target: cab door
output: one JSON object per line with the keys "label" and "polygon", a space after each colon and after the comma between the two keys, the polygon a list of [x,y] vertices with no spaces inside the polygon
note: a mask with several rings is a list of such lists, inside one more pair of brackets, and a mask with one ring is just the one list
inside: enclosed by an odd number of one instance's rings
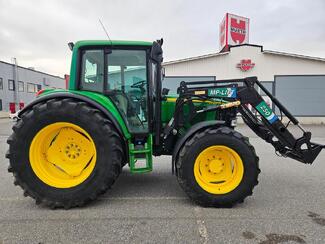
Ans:
{"label": "cab door", "polygon": [[124,120],[131,134],[149,134],[149,122],[148,77],[147,50],[141,49],[99,48],[97,49],[82,50],[81,64],[80,89],[85,90],[102,93],[109,97],[118,109]]}
{"label": "cab door", "polygon": [[112,49],[107,55],[107,79],[106,92],[113,101],[126,121],[130,131],[133,134],[145,134],[149,132],[148,84],[148,75],[147,54],[147,50],[121,49]]}

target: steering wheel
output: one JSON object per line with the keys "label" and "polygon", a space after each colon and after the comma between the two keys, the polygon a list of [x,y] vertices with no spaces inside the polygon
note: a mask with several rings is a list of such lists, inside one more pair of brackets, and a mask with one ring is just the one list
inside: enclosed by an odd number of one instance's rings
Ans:
{"label": "steering wheel", "polygon": [[146,85],[146,80],[143,80],[136,82],[132,85],[131,84],[131,88],[135,88],[140,89],[141,95],[139,96],[134,95],[136,94],[131,95],[132,97],[132,99],[134,99],[138,100],[140,104],[143,109],[143,110],[147,110],[145,109],[146,105],[146,95],[145,97],[146,90],[144,86]]}
{"label": "steering wheel", "polygon": [[143,80],[136,82],[130,86],[132,87],[130,88],[138,88],[142,90],[143,89],[144,91],[144,86],[146,82],[146,80]]}
{"label": "steering wheel", "polygon": [[[115,95],[119,95],[125,98],[127,102],[126,114],[127,118],[131,118],[132,117],[137,118],[137,121],[140,122],[141,125],[144,129],[145,127],[145,126],[143,122],[139,117],[136,111],[137,110],[134,101],[134,99],[137,99],[141,105],[140,101],[137,97],[132,94],[128,94],[121,91],[115,91]],[[113,98],[115,97],[113,96],[112,96]]]}
{"label": "steering wheel", "polygon": [[139,91],[133,90],[134,91],[130,91],[127,95],[128,95],[130,100],[132,101],[132,105],[135,105],[133,104],[138,103],[142,109],[145,113],[145,116],[148,116],[146,115],[147,107],[147,96],[145,94],[145,89],[143,93],[143,91]]}

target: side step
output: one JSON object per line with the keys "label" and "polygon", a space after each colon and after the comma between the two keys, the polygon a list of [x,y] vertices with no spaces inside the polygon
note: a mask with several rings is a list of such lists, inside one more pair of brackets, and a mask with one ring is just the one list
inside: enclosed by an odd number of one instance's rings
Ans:
{"label": "side step", "polygon": [[[129,143],[129,158],[130,172],[133,173],[142,173],[151,172],[152,170],[152,135],[149,135],[147,141],[142,148],[138,149],[137,149],[133,143]],[[145,166],[143,167],[136,167],[136,164],[138,160],[145,160]]]}

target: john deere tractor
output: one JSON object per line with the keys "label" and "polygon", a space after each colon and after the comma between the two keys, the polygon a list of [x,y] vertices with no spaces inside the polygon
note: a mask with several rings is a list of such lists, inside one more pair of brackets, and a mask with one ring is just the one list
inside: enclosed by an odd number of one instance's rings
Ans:
{"label": "john deere tractor", "polygon": [[[128,165],[131,173],[147,173],[153,170],[153,155],[172,155],[172,169],[180,185],[191,199],[202,206],[219,207],[228,207],[244,201],[258,183],[259,167],[259,159],[248,139],[235,130],[236,120],[238,112],[246,124],[261,138],[272,145],[279,154],[310,165],[325,146],[310,142],[311,133],[304,130],[286,108],[254,77],[240,79],[213,81],[180,82],[177,96],[168,96],[168,89],[162,89],[162,39],[154,42],[130,41],[83,41],[68,44],[72,50],[71,72],[68,90],[52,89],[39,91],[37,98],[19,113],[19,117],[8,140],[9,148],[7,155],[10,161],[9,172],[13,173],[15,179],[14,183],[22,188],[25,196],[29,196],[35,199],[37,204],[41,203],[52,208],[62,207],[67,208],[81,206],[95,199],[113,185],[120,173],[123,166]],[[302,132],[301,137],[295,138],[282,121],[282,115],[286,116],[291,124],[298,125]],[[269,96],[277,110],[277,116],[258,93],[257,87]]]}

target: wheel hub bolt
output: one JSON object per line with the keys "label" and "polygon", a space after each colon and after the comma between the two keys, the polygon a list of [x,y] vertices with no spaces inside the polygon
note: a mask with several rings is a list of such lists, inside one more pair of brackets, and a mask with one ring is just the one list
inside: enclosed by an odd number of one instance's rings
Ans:
{"label": "wheel hub bolt", "polygon": [[65,153],[67,157],[71,159],[75,159],[79,157],[80,155],[81,149],[77,144],[71,143],[65,147]]}

